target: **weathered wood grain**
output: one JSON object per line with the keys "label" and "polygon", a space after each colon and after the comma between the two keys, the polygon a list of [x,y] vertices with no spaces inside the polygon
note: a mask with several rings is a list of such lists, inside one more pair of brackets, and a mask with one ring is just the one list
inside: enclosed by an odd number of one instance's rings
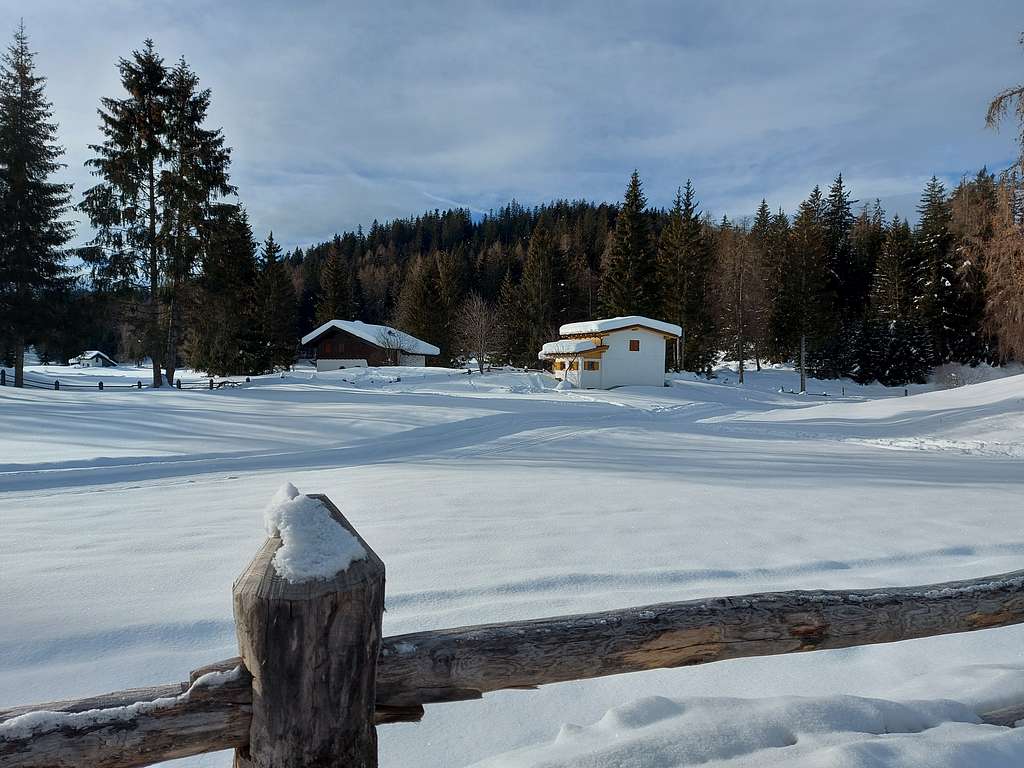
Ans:
{"label": "weathered wood grain", "polygon": [[[533,687],[555,682],[753,656],[833,649],[1024,624],[1024,570],[972,580],[916,587],[845,591],[779,592],[661,604],[599,613],[408,634],[383,639],[377,666],[376,723],[416,720],[426,704],[477,698],[490,691]],[[209,689],[205,699],[182,703],[177,715],[189,720],[179,736],[173,715],[142,717],[128,744],[115,732],[78,733],[64,728],[21,741],[5,735],[3,722],[19,714],[40,709],[74,712],[99,706],[119,707],[153,695],[170,696],[183,689],[181,683],[93,698],[0,710],[0,768],[79,765],[117,768],[149,764],[177,756],[240,746],[247,739],[251,694],[247,683],[244,690]],[[986,722],[1008,726],[1024,718],[1024,704],[981,715]],[[193,680],[202,673],[231,670],[242,661],[235,657],[196,670]],[[203,736],[190,736],[198,728]]]}
{"label": "weathered wood grain", "polygon": [[385,569],[382,562],[328,498],[318,497],[337,523],[359,540],[367,555],[330,578],[294,583],[279,575],[271,559],[282,544],[279,537],[270,537],[233,587],[235,622],[241,657],[252,676],[252,715],[248,744],[236,750],[235,765],[243,768],[316,768],[330,766],[377,768],[377,739],[374,721],[376,668],[381,638],[381,622],[384,605]]}
{"label": "weathered wood grain", "polygon": [[473,698],[494,690],[525,687],[653,669],[685,666],[746,657],[835,649],[992,628],[1024,622],[1024,571],[972,580],[916,587],[839,591],[792,591],[659,604],[590,614],[408,634],[384,639],[377,677],[378,701],[392,704],[427,703]]}

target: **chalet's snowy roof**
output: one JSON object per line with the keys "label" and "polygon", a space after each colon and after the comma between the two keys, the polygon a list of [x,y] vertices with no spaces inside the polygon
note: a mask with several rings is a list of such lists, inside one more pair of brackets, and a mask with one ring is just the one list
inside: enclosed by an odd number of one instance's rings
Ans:
{"label": "chalet's snowy roof", "polygon": [[584,352],[593,350],[598,348],[598,344],[591,340],[587,339],[576,340],[568,339],[549,342],[544,344],[538,356],[541,359],[552,356],[580,354]]}
{"label": "chalet's snowy roof", "polygon": [[103,352],[98,350],[88,350],[81,353],[74,359],[79,360],[86,360],[101,357],[112,363],[116,362]]}
{"label": "chalet's snowy roof", "polygon": [[584,334],[608,332],[633,326],[641,326],[673,336],[681,336],[682,328],[678,325],[641,316],[626,316],[579,322],[562,325],[559,330],[560,335],[565,336]]}
{"label": "chalet's snowy roof", "polygon": [[379,347],[389,349],[397,349],[407,354],[432,355],[440,355],[439,348],[396,329],[387,326],[368,324],[361,321],[331,320],[300,339],[302,346],[311,343],[327,332],[334,329],[341,330]]}

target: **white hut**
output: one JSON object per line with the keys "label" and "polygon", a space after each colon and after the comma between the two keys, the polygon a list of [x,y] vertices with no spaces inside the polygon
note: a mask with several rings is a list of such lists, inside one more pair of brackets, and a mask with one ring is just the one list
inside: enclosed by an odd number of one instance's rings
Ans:
{"label": "white hut", "polygon": [[69,360],[69,364],[75,366],[83,368],[92,367],[116,367],[118,363],[101,351],[97,350],[88,350]]}
{"label": "white hut", "polygon": [[578,388],[608,388],[631,385],[642,386],[663,386],[665,382],[667,343],[673,342],[682,335],[682,329],[678,325],[640,316],[628,316],[565,324],[558,330],[562,339],[544,344],[538,358],[552,361],[554,376]]}

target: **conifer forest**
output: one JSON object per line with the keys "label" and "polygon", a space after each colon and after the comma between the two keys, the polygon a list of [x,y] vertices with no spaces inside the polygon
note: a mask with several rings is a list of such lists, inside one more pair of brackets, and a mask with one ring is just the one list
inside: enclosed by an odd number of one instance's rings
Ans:
{"label": "conifer forest", "polygon": [[[653,208],[639,172],[624,173],[621,201],[557,200],[527,207],[515,201],[481,216],[459,207],[371,224],[286,252],[270,231],[254,232],[244,207],[245,191],[232,185],[230,137],[208,123],[212,94],[186,60],[167,60],[151,40],[115,63],[122,88],[101,100],[89,167],[94,185],[80,190],[58,182],[64,150],[25,29],[17,29],[0,66],[0,345],[5,363],[21,369],[26,348],[32,345],[43,360],[62,361],[86,348],[109,349],[122,360],[151,360],[154,386],[169,383],[183,366],[217,375],[263,373],[292,366],[300,352],[299,337],[335,317],[392,325],[441,347],[440,363],[473,356],[460,329],[469,306],[493,319],[489,363],[540,368],[537,351],[563,323],[600,316],[643,315],[682,325],[685,339],[672,368],[708,375],[721,357],[752,367],[791,361],[806,375],[897,385],[923,381],[935,365],[1024,360],[1024,190],[1019,162],[1006,169],[981,168],[950,185],[933,176],[922,188],[914,222],[885,210],[868,189],[848,188],[840,169],[809,191],[795,210],[784,210],[767,198],[754,210],[724,216],[701,206],[701,179],[680,179],[670,208]],[[1020,120],[1024,88],[1012,88],[994,98],[987,119],[992,127]],[[87,242],[72,248],[76,221]]]}

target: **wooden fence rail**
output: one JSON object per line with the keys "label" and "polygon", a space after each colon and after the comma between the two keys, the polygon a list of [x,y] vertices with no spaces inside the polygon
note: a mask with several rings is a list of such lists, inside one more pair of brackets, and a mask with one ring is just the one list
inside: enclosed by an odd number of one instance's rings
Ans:
{"label": "wooden fence rail", "polygon": [[[485,693],[630,672],[692,665],[738,658],[804,652],[899,641],[1024,623],[1024,570],[971,580],[915,587],[837,591],[787,591],[667,603],[588,614],[414,633],[380,639],[384,565],[327,498],[317,496],[369,554],[326,583],[290,585],[273,571],[272,558],[282,542],[271,537],[234,586],[235,610],[242,656],[195,669],[188,682],[0,710],[0,768],[72,767],[127,768],[215,750],[236,748],[236,766],[376,765],[375,724],[419,720],[425,704],[480,698]],[[984,714],[986,722],[1009,726],[1024,717],[1024,706]]]}

